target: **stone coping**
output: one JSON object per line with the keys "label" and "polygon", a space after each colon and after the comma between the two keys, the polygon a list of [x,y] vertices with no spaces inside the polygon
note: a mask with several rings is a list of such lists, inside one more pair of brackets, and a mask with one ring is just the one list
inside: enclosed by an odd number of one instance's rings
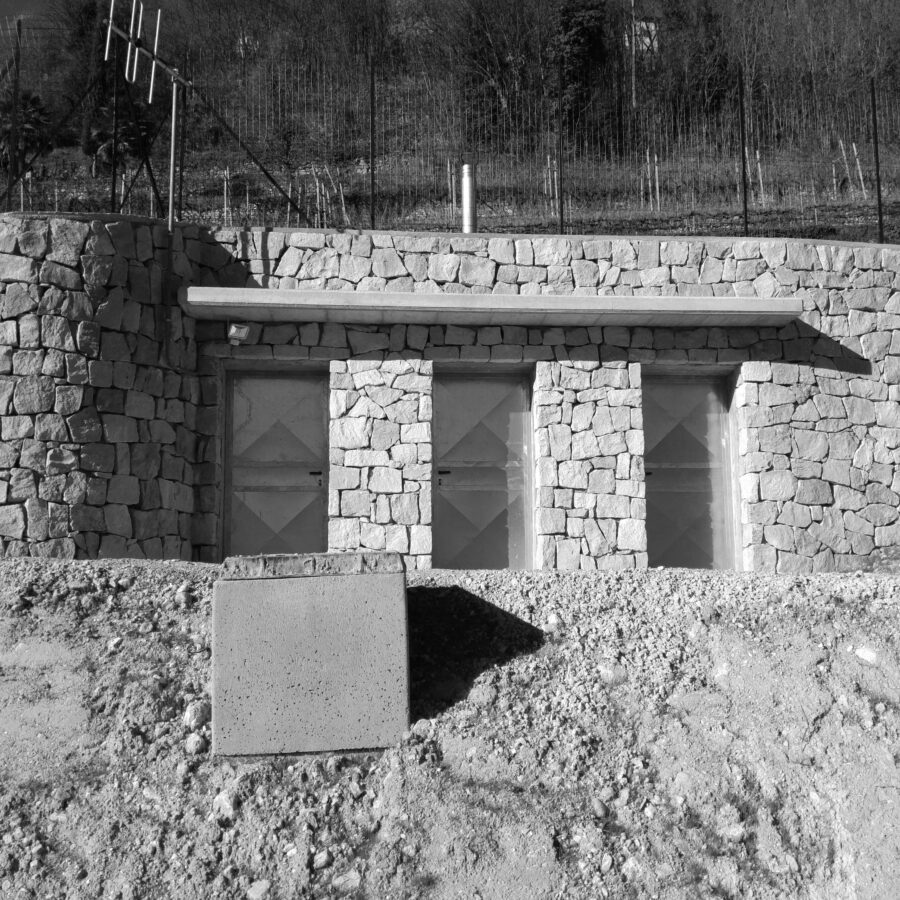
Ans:
{"label": "stone coping", "polygon": [[487,294],[424,294],[372,291],[280,290],[257,288],[190,287],[179,291],[179,302],[186,313],[199,319],[240,320],[263,322],[327,322],[347,324],[427,324],[561,326],[601,326],[605,325],[697,327],[719,325],[748,326],[785,324],[802,314],[802,300],[795,298],[762,299],[752,298],[666,296],[662,297]]}
{"label": "stone coping", "polygon": [[367,574],[396,574],[404,571],[400,554],[392,552],[339,552],[337,553],[286,554],[227,557],[222,564],[221,580],[233,580]]}
{"label": "stone coping", "polygon": [[[232,235],[242,233],[308,234],[385,235],[417,238],[422,237],[450,239],[524,239],[529,240],[540,239],[567,240],[572,242],[606,240],[610,241],[679,242],[710,244],[733,246],[738,243],[746,245],[767,245],[783,243],[801,246],[819,246],[859,248],[896,248],[899,244],[827,239],[799,236],[755,236],[681,233],[658,234],[612,233],[573,233],[513,231],[483,231],[464,233],[460,230],[434,230],[383,228],[377,229],[345,227],[324,228],[293,226],[266,226],[256,225],[245,228],[234,226],[205,227],[188,221],[176,222],[176,228],[203,227],[212,235]],[[164,220],[145,220],[153,224],[168,224]],[[104,214],[91,214],[90,218],[102,218]],[[43,215],[56,217],[57,213],[44,213]],[[30,215],[16,212],[5,215]],[[140,218],[122,215],[118,218]]]}

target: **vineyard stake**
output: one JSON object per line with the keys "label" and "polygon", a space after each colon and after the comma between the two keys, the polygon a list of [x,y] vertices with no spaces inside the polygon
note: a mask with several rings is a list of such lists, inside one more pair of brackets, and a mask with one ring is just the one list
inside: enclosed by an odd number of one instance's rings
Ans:
{"label": "vineyard stake", "polygon": [[743,68],[739,67],[739,104],[740,126],[741,156],[742,184],[743,222],[743,233],[745,237],[749,235],[748,216],[748,199],[747,194],[748,190],[747,179],[746,152],[747,154],[746,141],[745,108]]}
{"label": "vineyard stake", "polygon": [[878,213],[879,243],[884,243],[884,229],[881,180],[880,171],[879,145],[878,128],[877,107],[875,85],[875,80],[873,76],[870,80],[870,86],[873,132],[874,156],[876,179],[877,207]]}

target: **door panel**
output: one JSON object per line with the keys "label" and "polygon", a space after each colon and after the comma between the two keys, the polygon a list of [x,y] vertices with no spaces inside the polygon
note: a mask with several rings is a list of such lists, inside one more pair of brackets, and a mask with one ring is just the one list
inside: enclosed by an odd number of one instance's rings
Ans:
{"label": "door panel", "polygon": [[717,381],[658,379],[644,380],[643,394],[648,548],[649,565],[700,568],[733,568],[734,564],[731,513],[731,481],[724,385]]}
{"label": "door panel", "polygon": [[529,473],[530,416],[527,389],[523,379],[486,376],[436,376],[434,383],[434,509],[433,562],[436,568],[529,568],[531,564]]}
{"label": "door panel", "polygon": [[231,413],[227,469],[229,481],[229,492],[226,529],[226,551],[233,554],[322,552],[327,546],[327,498],[325,473],[328,465],[326,415],[328,382],[326,376],[310,376],[242,374],[233,376],[231,386]]}

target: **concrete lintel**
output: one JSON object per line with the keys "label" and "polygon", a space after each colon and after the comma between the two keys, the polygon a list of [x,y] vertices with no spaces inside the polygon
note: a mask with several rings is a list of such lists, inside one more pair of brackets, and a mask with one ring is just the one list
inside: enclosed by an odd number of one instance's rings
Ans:
{"label": "concrete lintel", "polygon": [[286,290],[247,288],[190,287],[179,291],[179,302],[187,314],[200,319],[231,320],[262,322],[329,322],[345,324],[423,324],[565,326],[621,325],[691,327],[721,325],[745,326],[783,324],[801,315],[803,302],[795,297],[777,299],[664,296],[601,296],[486,294],[424,294],[368,291]]}

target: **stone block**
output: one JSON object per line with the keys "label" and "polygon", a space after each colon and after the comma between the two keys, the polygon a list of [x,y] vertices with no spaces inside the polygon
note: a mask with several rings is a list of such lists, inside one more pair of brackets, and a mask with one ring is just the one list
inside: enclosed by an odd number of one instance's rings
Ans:
{"label": "stone block", "polygon": [[369,421],[363,417],[348,418],[332,421],[330,425],[330,441],[332,448],[349,449],[364,448],[369,446]]}
{"label": "stone block", "polygon": [[792,500],[797,490],[797,478],[790,472],[786,470],[765,471],[760,474],[760,495],[763,500]]}
{"label": "stone block", "polygon": [[212,713],[213,753],[230,755],[335,751],[388,746],[399,741],[409,722],[409,682],[405,585],[402,573],[234,580],[216,582],[213,599]]}
{"label": "stone block", "polygon": [[48,260],[43,263],[40,270],[40,283],[54,285],[66,290],[79,291],[84,287],[81,275],[74,269]]}
{"label": "stone block", "polygon": [[24,507],[17,504],[15,505],[4,505],[0,506],[0,536],[7,538],[17,539],[21,539],[25,536],[26,522]]}
{"label": "stone block", "polygon": [[[90,226],[86,223],[71,219],[59,219],[51,219],[50,226],[50,238],[47,259],[65,266],[72,267],[77,266],[90,231]],[[20,237],[20,249],[22,249]]]}
{"label": "stone block", "polygon": [[403,478],[400,470],[387,467],[373,467],[368,482],[368,490],[374,493],[392,494],[401,492],[403,488]]}
{"label": "stone block", "polygon": [[461,257],[458,275],[460,284],[470,285],[493,286],[496,272],[496,263],[491,260],[466,255]]}
{"label": "stone block", "polygon": [[55,397],[55,388],[53,378],[39,375],[21,377],[15,387],[13,394],[13,405],[16,412],[20,414],[28,414],[44,412],[49,412],[53,408]]}
{"label": "stone block", "polygon": [[106,440],[111,443],[133,443],[138,442],[139,438],[136,420],[127,416],[108,414],[102,416],[103,429]]}
{"label": "stone block", "polygon": [[407,270],[395,249],[375,249],[372,254],[372,271],[376,277],[387,278],[393,278],[408,275]]}
{"label": "stone block", "polygon": [[436,282],[455,282],[460,266],[460,257],[455,254],[436,254],[430,257],[428,265],[428,275],[430,279]]}
{"label": "stone block", "polygon": [[35,261],[29,258],[0,252],[0,281],[7,282],[22,282],[33,283],[37,282],[38,265]]}
{"label": "stone block", "polygon": [[395,524],[404,525],[414,525],[419,523],[420,519],[419,509],[417,495],[413,493],[390,495],[390,502],[391,518]]}

